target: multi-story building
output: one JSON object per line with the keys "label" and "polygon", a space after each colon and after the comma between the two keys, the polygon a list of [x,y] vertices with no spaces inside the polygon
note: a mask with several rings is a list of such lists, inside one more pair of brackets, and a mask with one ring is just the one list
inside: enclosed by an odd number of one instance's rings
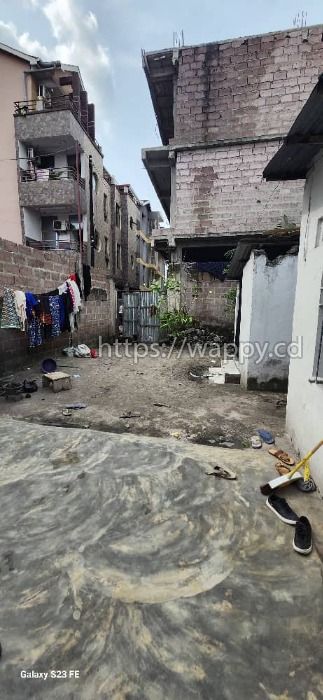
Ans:
{"label": "multi-story building", "polygon": [[139,276],[137,272],[137,243],[136,232],[140,230],[140,202],[130,186],[119,186],[104,167],[102,151],[95,137],[95,107],[88,99],[79,68],[56,61],[49,63],[0,44],[1,78],[0,92],[1,147],[0,172],[1,180],[4,184],[0,194],[1,237],[41,249],[60,249],[79,250],[81,245],[86,252],[87,261],[93,266],[96,259],[120,288],[136,287]]}
{"label": "multi-story building", "polygon": [[[322,25],[199,45],[143,53],[143,63],[163,146],[143,150],[143,160],[162,205],[170,221],[170,229],[157,234],[155,244],[158,249],[168,249],[171,260],[180,267],[187,293],[185,302],[195,296],[191,289],[198,289],[198,299],[194,301],[196,312],[205,319],[220,320],[229,282],[216,280],[205,270],[205,263],[226,262],[225,253],[245,237],[266,236],[277,230],[299,229],[302,201],[302,185],[296,182],[278,183],[264,182],[262,175],[264,168],[277,149],[314,85],[322,68],[323,52]],[[186,263],[196,274],[188,276]]]}

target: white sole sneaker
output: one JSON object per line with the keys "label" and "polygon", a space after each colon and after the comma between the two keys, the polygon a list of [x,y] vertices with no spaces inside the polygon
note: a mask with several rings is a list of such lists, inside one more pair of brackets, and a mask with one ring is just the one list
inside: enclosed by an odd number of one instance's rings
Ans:
{"label": "white sole sneaker", "polygon": [[294,542],[293,543],[293,547],[294,551],[298,553],[303,555],[307,555],[311,553],[312,551],[312,543],[311,546],[307,549],[301,549],[296,546]]}
{"label": "white sole sneaker", "polygon": [[283,522],[286,524],[292,525],[295,526],[298,521],[299,520],[290,520],[286,518],[285,518],[277,512],[275,508],[269,503],[269,499],[267,499],[266,502],[267,507]]}

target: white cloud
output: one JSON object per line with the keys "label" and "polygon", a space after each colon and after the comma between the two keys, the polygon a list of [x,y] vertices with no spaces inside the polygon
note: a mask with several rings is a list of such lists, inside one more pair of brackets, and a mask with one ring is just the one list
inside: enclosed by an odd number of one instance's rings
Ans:
{"label": "white cloud", "polygon": [[0,21],[0,41],[16,46],[23,51],[47,60],[59,60],[63,63],[79,65],[85,86],[89,94],[89,99],[95,102],[98,112],[106,120],[103,102],[112,85],[112,72],[109,53],[106,47],[102,45],[98,39],[99,28],[97,18],[93,11],[84,8],[80,0],[27,0],[29,7],[35,11],[43,14],[48,21],[53,41],[50,46],[46,46],[36,39],[32,38],[28,32],[19,33],[15,24]]}
{"label": "white cloud", "polygon": [[25,32],[19,35],[17,28],[12,22],[6,23],[0,20],[0,40],[7,45],[11,45],[13,44],[18,48],[24,52],[34,56],[41,56],[46,59],[49,58],[49,53],[47,47],[43,45],[37,40],[31,38],[28,32]]}

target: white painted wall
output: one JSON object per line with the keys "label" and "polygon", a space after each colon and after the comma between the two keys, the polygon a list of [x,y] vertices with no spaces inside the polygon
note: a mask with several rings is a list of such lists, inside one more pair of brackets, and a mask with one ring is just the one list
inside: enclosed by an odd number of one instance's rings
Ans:
{"label": "white painted wall", "polygon": [[[306,182],[301,227],[300,249],[298,261],[298,271],[293,328],[293,336],[302,335],[304,340],[302,359],[292,359],[290,364],[289,385],[287,408],[287,427],[295,446],[299,450],[302,457],[323,437],[323,385],[308,383],[313,374],[314,358],[318,319],[318,308],[323,270],[323,244],[315,248],[318,218],[323,217],[323,157],[321,157],[312,170]],[[313,475],[322,493],[323,491],[323,446],[311,460]]]}
{"label": "white painted wall", "polygon": [[24,223],[25,233],[26,237],[36,240],[41,241],[42,237],[41,218],[39,213],[32,208],[24,207],[23,209]]}
{"label": "white painted wall", "polygon": [[[280,257],[270,263],[265,254],[253,251],[244,269],[242,283],[242,297],[239,354],[241,365],[241,382],[245,387],[252,380],[257,380],[258,384],[267,383],[273,380],[287,380],[288,376],[289,364],[288,346],[292,340],[293,315],[297,272],[297,255],[288,254]],[[251,352],[254,347],[254,354],[247,359],[244,355],[246,351]]]}

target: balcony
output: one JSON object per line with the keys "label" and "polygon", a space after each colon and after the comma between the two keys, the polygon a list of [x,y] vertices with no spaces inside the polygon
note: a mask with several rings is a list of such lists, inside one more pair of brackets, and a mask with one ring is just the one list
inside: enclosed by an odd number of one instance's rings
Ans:
{"label": "balcony", "polygon": [[[27,170],[20,169],[20,183],[19,190],[21,206],[41,210],[46,208],[57,209],[65,208],[71,211],[71,213],[76,212],[78,207],[78,191],[77,174],[75,168],[67,167],[60,168],[35,168]],[[79,194],[81,214],[86,213],[87,207],[86,203],[85,182],[83,178],[79,178]]]}
{"label": "balcony", "polygon": [[33,248],[41,250],[63,250],[80,251],[80,246],[78,236],[78,234],[73,232],[64,232],[64,234],[59,234],[57,231],[55,237],[51,239],[46,239],[46,234],[43,234],[43,240],[37,240],[30,238],[26,237],[26,245]]}
{"label": "balcony", "polygon": [[75,146],[75,142],[82,144],[85,133],[92,143],[102,156],[102,150],[99,144],[90,134],[90,129],[86,129],[81,120],[79,104],[68,95],[61,95],[48,98],[39,98],[31,100],[14,102],[14,110],[16,138],[21,141],[26,142],[34,146],[45,146],[50,138],[62,139],[66,148]]}

